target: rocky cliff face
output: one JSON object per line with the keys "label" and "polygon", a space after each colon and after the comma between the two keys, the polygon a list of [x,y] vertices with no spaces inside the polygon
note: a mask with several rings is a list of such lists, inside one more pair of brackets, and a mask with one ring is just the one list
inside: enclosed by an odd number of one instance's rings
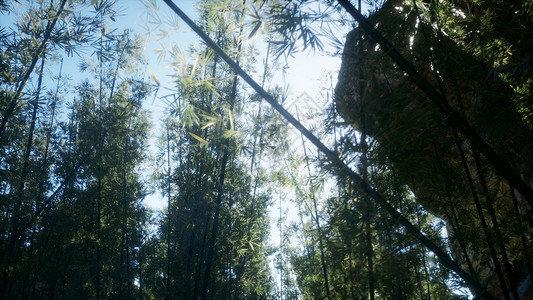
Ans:
{"label": "rocky cliff face", "polygon": [[[494,280],[494,269],[486,237],[483,233],[482,217],[492,233],[492,243],[497,249],[495,223],[501,228],[501,236],[517,284],[527,276],[523,237],[531,255],[531,217],[525,200],[516,195],[506,181],[492,171],[491,167],[449,123],[446,116],[440,114],[410,79],[381,51],[379,46],[356,28],[347,36],[335,98],[338,113],[356,129],[365,130],[379,145],[377,151],[391,163],[416,196],[418,201],[430,212],[446,221],[453,255],[463,265],[464,269],[476,273],[481,282],[496,294],[502,294]],[[371,21],[419,71],[476,130],[491,146],[507,160],[530,182],[532,178],[532,142],[531,131],[513,103],[513,89],[497,74],[510,74],[504,67],[497,69],[482,62],[445,34],[438,34],[434,24],[424,18],[423,7],[418,11],[399,1],[388,1],[381,9],[370,17]],[[517,76],[528,76],[529,70],[523,68]],[[522,60],[530,61],[525,55]]]}

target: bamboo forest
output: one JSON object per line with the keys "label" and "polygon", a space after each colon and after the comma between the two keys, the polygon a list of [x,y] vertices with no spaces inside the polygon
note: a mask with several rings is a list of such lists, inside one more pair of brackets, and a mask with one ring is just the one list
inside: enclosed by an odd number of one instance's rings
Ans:
{"label": "bamboo forest", "polygon": [[533,299],[533,0],[4,0],[0,2],[0,299],[451,299]]}

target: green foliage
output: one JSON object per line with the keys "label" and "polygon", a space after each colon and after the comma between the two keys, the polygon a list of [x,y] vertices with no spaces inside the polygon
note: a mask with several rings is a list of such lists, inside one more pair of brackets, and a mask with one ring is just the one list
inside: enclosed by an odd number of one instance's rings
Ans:
{"label": "green foliage", "polygon": [[[336,95],[337,110],[345,119],[376,140],[376,146],[372,151],[372,158],[378,167],[376,179],[383,180],[381,172],[394,172],[394,179],[390,186],[408,185],[416,197],[416,201],[433,214],[445,220],[450,238],[449,246],[455,258],[486,286],[493,271],[494,255],[489,255],[489,249],[495,249],[494,241],[487,241],[480,229],[484,212],[474,209],[481,198],[483,209],[497,211],[497,216],[491,217],[492,224],[482,231],[498,236],[497,224],[520,224],[520,218],[513,210],[513,198],[507,196],[509,189],[507,181],[491,169],[486,161],[477,159],[478,154],[466,137],[457,133],[459,128],[428,102],[426,97],[365,31],[357,27],[348,35]],[[532,174],[526,162],[530,162],[530,147],[529,108],[523,96],[528,93],[530,63],[525,54],[529,45],[529,39],[520,40],[516,35],[524,35],[525,26],[529,26],[529,17],[524,18],[521,4],[497,1],[448,1],[434,2],[410,1],[406,2],[388,1],[378,10],[369,16],[369,20],[418,72],[445,97],[449,105],[459,112],[489,144],[522,174]],[[499,249],[503,254],[520,252],[514,245],[521,237],[503,229],[507,244]],[[342,141],[347,144],[347,151],[358,151],[352,136]],[[405,197],[397,192],[382,192],[397,201]],[[508,24],[516,24],[511,33]],[[402,286],[399,290],[415,291]],[[443,286],[433,288],[445,292]],[[489,286],[492,294],[498,290]],[[467,174],[474,177],[471,184]],[[515,268],[522,263],[515,262]]]}
{"label": "green foliage", "polygon": [[[2,214],[0,222],[3,231],[0,251],[2,251],[0,293],[2,298],[71,298],[130,297],[137,293],[138,267],[142,265],[142,253],[147,233],[146,223],[151,213],[141,203],[146,194],[146,187],[137,171],[146,156],[144,152],[148,129],[146,113],[141,109],[142,103],[150,92],[148,86],[135,76],[137,63],[141,60],[140,47],[128,31],[118,34],[111,32],[101,38],[96,37],[104,27],[103,20],[112,19],[116,11],[111,1],[100,1],[93,6],[94,12],[82,11],[91,5],[83,2],[69,2],[53,30],[43,54],[34,51],[45,33],[45,24],[57,14],[57,3],[34,2],[25,7],[16,20],[17,34],[2,36],[3,61],[2,95],[16,96],[13,90],[22,90],[20,99],[3,99],[2,114],[8,117],[7,102],[16,103],[1,143],[2,159],[2,211],[11,213]],[[91,46],[97,53],[97,62],[87,63],[90,79],[77,83],[73,92],[62,70],[62,62],[57,80],[42,79],[48,74],[31,74],[28,61],[41,56],[43,66],[57,62],[57,49],[64,49],[67,56],[76,53],[81,46]],[[28,74],[29,81],[39,82],[36,90],[29,84],[25,84],[23,74]],[[53,83],[50,87],[41,86],[41,81]],[[65,105],[65,97],[74,99]]]}
{"label": "green foliage", "polygon": [[[149,121],[141,105],[152,90],[138,75],[143,64],[141,38],[112,27],[121,10],[117,1],[29,1],[19,5],[0,2],[1,13],[14,13],[14,26],[0,29],[0,106],[3,119],[0,146],[0,298],[159,298],[268,299],[449,298],[453,289],[463,285],[424,247],[347,178],[333,178],[320,170],[332,169],[302,143],[303,154],[294,151],[287,162],[281,158],[293,149],[285,122],[248,92],[230,68],[213,51],[200,44],[182,50],[175,45],[157,50],[173,69],[174,91],[164,98],[168,105],[168,116],[163,123],[152,182],[168,202],[167,210],[156,216],[141,203],[149,192],[141,171],[145,163]],[[503,248],[498,255],[507,254],[518,269],[531,235],[515,210],[511,188],[469,144],[468,140],[448,126],[447,118],[432,106],[393,61],[357,26],[347,37],[335,109],[359,131],[335,128],[335,150],[405,217],[442,249],[449,249],[458,263],[484,284],[490,283],[494,256],[489,255],[490,242],[481,235],[480,213],[474,210],[473,193],[484,196],[481,211],[497,211],[488,226],[494,234],[499,223]],[[495,150],[527,179],[531,179],[532,81],[530,69],[532,10],[530,2],[488,1],[368,1],[373,10],[368,19],[392,44],[451,104]],[[242,66],[252,72],[258,60],[252,41],[266,36],[268,47],[262,79],[265,90],[277,65],[271,65],[269,55],[288,57],[301,50],[323,50],[328,42],[341,51],[338,27],[352,22],[334,1],[204,1],[196,5],[200,27]],[[269,245],[270,223],[268,212],[277,198],[298,208],[298,219],[286,225],[287,216],[280,203],[279,245]],[[72,83],[60,70],[52,81],[47,73],[57,67],[60,58],[83,54],[86,48],[90,53],[78,64],[86,80]],[[162,26],[157,1],[145,1],[151,25]],[[170,37],[179,24],[175,16],[156,35],[160,42]],[[283,104],[289,91],[274,87],[271,92]],[[149,69],[156,88],[163,88],[160,79]],[[473,184],[469,184],[464,169],[473,173]],[[332,114],[327,123],[341,124]]]}
{"label": "green foliage", "polygon": [[[160,253],[162,263],[159,270],[162,275],[159,286],[152,286],[153,294],[174,298],[180,296],[188,298],[200,297],[204,293],[215,298],[258,299],[272,299],[272,284],[267,259],[270,249],[266,244],[269,231],[269,221],[267,211],[270,200],[268,195],[257,191],[258,179],[250,176],[244,163],[247,152],[242,150],[246,141],[243,108],[249,100],[231,70],[209,49],[204,46],[196,46],[184,52],[174,46],[169,50],[176,84],[176,94],[166,97],[169,104],[169,116],[163,125],[168,131],[160,137],[158,160],[161,167],[155,175],[156,184],[168,200],[167,212],[160,224],[158,239],[162,245]],[[239,1],[202,1],[197,5],[200,26],[217,40],[222,47],[243,64],[249,59],[245,53],[240,34],[244,21],[242,12],[247,8]],[[210,261],[210,252],[214,254]]]}

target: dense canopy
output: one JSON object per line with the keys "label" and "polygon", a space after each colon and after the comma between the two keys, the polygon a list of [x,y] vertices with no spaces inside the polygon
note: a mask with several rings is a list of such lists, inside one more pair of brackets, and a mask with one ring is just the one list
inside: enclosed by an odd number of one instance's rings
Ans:
{"label": "dense canopy", "polygon": [[[531,1],[473,0],[264,1],[216,0],[180,1],[140,1],[129,7],[122,1],[102,0],[0,1],[0,299],[440,299],[476,297],[483,299],[531,299],[533,246],[533,81],[531,56],[533,52],[533,5]],[[291,96],[289,85],[280,75],[290,68],[294,58],[326,56],[342,59],[341,67],[312,83],[323,91],[309,98]],[[148,205],[155,197],[166,204],[159,210]],[[189,25],[198,36],[187,38]],[[134,11],[143,11],[136,23]],[[167,66],[164,78],[157,72]]]}

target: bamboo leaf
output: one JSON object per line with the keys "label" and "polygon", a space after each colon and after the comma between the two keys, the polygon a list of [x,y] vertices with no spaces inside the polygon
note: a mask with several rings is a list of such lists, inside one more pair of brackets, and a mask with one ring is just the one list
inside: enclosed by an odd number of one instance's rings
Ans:
{"label": "bamboo leaf", "polygon": [[231,110],[228,110],[228,113],[230,125],[230,128],[233,132],[234,128],[234,123],[232,114]]}
{"label": "bamboo leaf", "polygon": [[203,113],[199,114],[200,116],[209,120],[216,121],[218,121],[219,120],[217,116],[211,115],[206,113]]}
{"label": "bamboo leaf", "polygon": [[201,127],[202,130],[207,129],[205,128],[211,127],[215,125],[216,125],[217,122],[215,121],[212,121],[205,123],[204,126]]}
{"label": "bamboo leaf", "polygon": [[195,113],[194,109],[195,109],[193,105],[189,104],[187,104],[183,110],[182,115],[182,125],[183,127],[187,126],[189,128],[191,127],[193,123],[197,125],[199,125],[199,118],[197,114]]}
{"label": "bamboo leaf", "polygon": [[160,86],[160,82],[156,76],[150,68],[149,67],[149,71],[150,75],[154,81],[155,81],[157,86]]}
{"label": "bamboo leaf", "polygon": [[248,241],[248,243],[252,251],[255,251],[255,249],[251,241]]}
{"label": "bamboo leaf", "polygon": [[197,54],[195,61],[193,65],[193,67],[191,71],[190,78],[192,79],[195,73],[199,59],[199,57]]}
{"label": "bamboo leaf", "polygon": [[241,136],[242,132],[241,131],[233,130],[225,130],[222,136],[225,138],[235,138]]}
{"label": "bamboo leaf", "polygon": [[205,145],[209,144],[208,143],[206,140],[195,134],[191,132],[188,133],[193,137],[193,138],[197,140],[201,143]]}
{"label": "bamboo leaf", "polygon": [[251,39],[257,32],[262,24],[262,22],[263,21],[259,20],[251,32],[248,37],[248,39]]}

